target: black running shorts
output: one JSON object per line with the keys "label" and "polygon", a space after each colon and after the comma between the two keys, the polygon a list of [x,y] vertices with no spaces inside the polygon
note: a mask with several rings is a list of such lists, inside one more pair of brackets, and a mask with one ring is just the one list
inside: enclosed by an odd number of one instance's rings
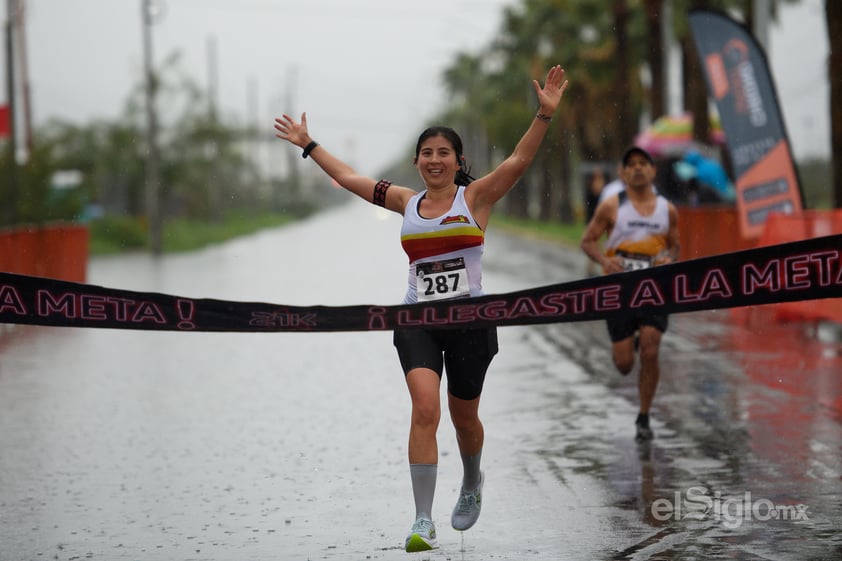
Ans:
{"label": "black running shorts", "polygon": [[668,315],[649,315],[645,316],[623,316],[607,319],[606,323],[611,341],[615,343],[633,336],[640,326],[645,325],[653,327],[664,333],[667,329],[668,325]]}
{"label": "black running shorts", "polygon": [[424,329],[395,330],[393,340],[405,375],[411,370],[417,368],[427,368],[433,370],[441,377],[446,371],[449,393],[458,398],[466,400],[476,399],[481,393],[486,372],[498,348],[496,327],[489,328],[422,330]]}

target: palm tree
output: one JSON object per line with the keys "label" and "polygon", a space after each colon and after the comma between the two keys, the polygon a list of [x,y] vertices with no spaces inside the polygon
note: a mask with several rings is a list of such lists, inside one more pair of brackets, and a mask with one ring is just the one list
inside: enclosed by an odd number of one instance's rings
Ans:
{"label": "palm tree", "polygon": [[628,23],[630,15],[627,0],[614,0],[612,7],[613,25],[615,40],[615,84],[617,123],[616,132],[623,146],[630,144],[636,132],[637,124],[632,112],[631,77],[634,71],[629,45],[629,34]]}
{"label": "palm tree", "polygon": [[533,67],[533,76],[549,63],[562,61],[571,79],[571,88],[558,112],[544,152],[539,157],[535,181],[539,186],[541,219],[568,222],[574,221],[572,185],[577,183],[572,176],[574,154],[585,161],[602,161],[615,158],[634,135],[641,96],[639,78],[639,49],[633,48],[641,42],[642,29],[632,25],[634,15],[626,0],[614,0],[610,10],[606,10],[604,2],[593,0],[527,0],[521,13],[507,21],[506,29],[511,37],[510,43],[519,55],[508,59],[511,65],[525,62]]}
{"label": "palm tree", "polygon": [[644,8],[646,23],[646,61],[649,68],[651,83],[649,91],[649,101],[650,115],[655,118],[667,113],[666,87],[667,77],[666,68],[664,62],[664,53],[666,46],[663,41],[662,24],[662,15],[664,7],[664,0],[644,0]]}
{"label": "palm tree", "polygon": [[484,113],[486,87],[482,58],[465,53],[459,53],[454,62],[444,71],[443,80],[451,101],[445,116],[445,122],[453,123],[455,128],[459,129],[466,140],[467,160],[485,170],[491,165],[486,147]]}

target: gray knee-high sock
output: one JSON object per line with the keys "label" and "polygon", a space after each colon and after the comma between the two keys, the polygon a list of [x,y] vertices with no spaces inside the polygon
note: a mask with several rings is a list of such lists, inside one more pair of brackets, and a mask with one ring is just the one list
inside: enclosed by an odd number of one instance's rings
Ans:
{"label": "gray knee-high sock", "polygon": [[467,455],[463,453],[461,455],[464,471],[462,484],[463,488],[470,491],[475,489],[479,486],[480,480],[480,466],[482,450],[480,450],[476,455]]}
{"label": "gray knee-high sock", "polygon": [[416,518],[423,514],[432,520],[432,506],[436,484],[437,472],[437,464],[410,464],[410,471],[413,491],[416,509]]}

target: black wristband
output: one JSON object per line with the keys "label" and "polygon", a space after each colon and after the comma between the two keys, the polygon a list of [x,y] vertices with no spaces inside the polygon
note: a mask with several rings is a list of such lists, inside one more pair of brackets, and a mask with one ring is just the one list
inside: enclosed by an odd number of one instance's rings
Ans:
{"label": "black wristband", "polygon": [[302,154],[302,158],[307,158],[310,154],[313,149],[319,145],[316,141],[311,141],[304,149]]}

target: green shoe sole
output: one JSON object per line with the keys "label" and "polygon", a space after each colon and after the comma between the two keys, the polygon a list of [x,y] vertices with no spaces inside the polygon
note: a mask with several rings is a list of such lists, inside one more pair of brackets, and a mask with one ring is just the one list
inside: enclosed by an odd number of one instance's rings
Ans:
{"label": "green shoe sole", "polygon": [[436,548],[436,542],[430,543],[422,538],[417,534],[413,534],[406,542],[406,547],[405,545],[406,552],[417,552],[428,551]]}

